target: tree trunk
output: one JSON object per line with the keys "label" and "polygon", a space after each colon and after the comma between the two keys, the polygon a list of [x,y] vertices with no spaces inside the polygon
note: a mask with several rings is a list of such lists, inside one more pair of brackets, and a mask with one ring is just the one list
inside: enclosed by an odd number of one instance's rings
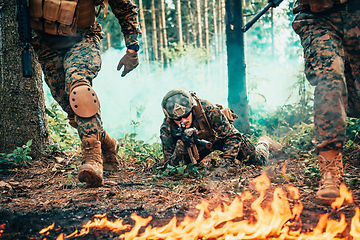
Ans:
{"label": "tree trunk", "polygon": [[151,0],[151,10],[152,28],[152,38],[153,58],[156,62],[158,59],[158,49],[157,40],[158,42],[157,36],[156,19],[155,1],[153,0]]}
{"label": "tree trunk", "polygon": [[188,1],[188,6],[190,18],[190,20],[192,28],[192,32],[194,47],[196,48],[198,46],[197,43],[197,34],[196,25],[194,23],[194,18],[191,6],[191,1]]}
{"label": "tree trunk", "polygon": [[202,48],[203,46],[202,28],[201,14],[200,1],[201,0],[196,0],[197,17],[198,34],[199,42],[199,47]]}
{"label": "tree trunk", "polygon": [[164,45],[163,40],[163,32],[161,28],[162,24],[162,19],[160,13],[158,16],[159,27],[160,25],[159,34],[159,42],[160,48],[159,46],[159,51],[160,57],[159,55],[161,65],[161,69],[164,69],[164,57],[163,48],[164,50],[163,45]]}
{"label": "tree trunk", "polygon": [[219,15],[218,21],[219,41],[219,45],[217,46],[219,46],[218,50],[219,48],[219,53],[222,53],[223,51],[222,45],[222,41],[223,37],[222,32],[223,27],[222,26],[223,20],[222,22],[223,17],[222,12],[222,1],[220,0],[218,0],[218,17]]}
{"label": "tree trunk", "polygon": [[106,36],[107,40],[107,49],[110,50],[111,46],[111,36],[110,32],[107,32]]}
{"label": "tree trunk", "polygon": [[[162,30],[164,42],[164,46],[165,52],[168,52],[168,46],[167,33],[166,24],[165,9],[165,5],[164,0],[160,0],[161,8]],[[166,64],[168,68],[170,64],[168,57],[167,59],[165,55],[166,63]]]}
{"label": "tree trunk", "polygon": [[229,107],[240,117],[234,121],[234,125],[241,133],[250,133],[250,128],[248,112],[248,104],[246,84],[245,59],[244,46],[244,35],[241,29],[243,25],[242,8],[241,1],[235,0],[226,0],[226,29],[228,69],[228,97]]}
{"label": "tree trunk", "polygon": [[49,133],[45,112],[44,95],[42,81],[41,66],[37,63],[35,54],[32,52],[31,56],[32,66],[32,78],[27,78],[23,77],[21,57],[21,53],[23,45],[19,40],[18,29],[18,23],[16,19],[16,5],[17,1],[9,0],[4,0],[2,6],[0,13],[0,67],[1,71],[0,98],[0,107],[1,111],[0,120],[0,153],[10,153],[17,147],[22,146],[32,139],[31,151],[31,155],[36,158],[40,157],[44,154],[52,140]]}
{"label": "tree trunk", "polygon": [[272,49],[272,59],[275,59],[275,39],[274,35],[275,37],[274,30],[274,8],[271,8],[271,31],[272,47],[271,45]]}
{"label": "tree trunk", "polygon": [[218,56],[219,54],[218,38],[217,21],[217,17],[216,4],[216,0],[213,0],[213,18],[214,32],[215,48],[215,56]]}
{"label": "tree trunk", "polygon": [[182,46],[183,44],[182,28],[181,11],[181,2],[180,0],[176,0],[176,17],[178,28],[179,45]]}
{"label": "tree trunk", "polygon": [[142,33],[141,36],[143,44],[143,50],[145,57],[147,67],[149,64],[149,59],[148,46],[146,30],[146,25],[144,15],[143,5],[142,0],[139,0],[139,6],[140,24]]}
{"label": "tree trunk", "polygon": [[208,4],[208,0],[204,0],[204,19],[205,35],[205,45],[208,55],[209,53],[209,34],[208,17],[208,10],[209,12]]}

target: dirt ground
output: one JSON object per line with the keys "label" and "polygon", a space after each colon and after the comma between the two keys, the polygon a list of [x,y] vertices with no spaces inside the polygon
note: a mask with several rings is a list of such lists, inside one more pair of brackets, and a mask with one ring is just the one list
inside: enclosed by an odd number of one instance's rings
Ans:
{"label": "dirt ground", "polygon": [[[193,175],[163,176],[154,179],[153,164],[143,165],[134,162],[122,161],[121,171],[112,173],[104,172],[105,186],[97,188],[87,188],[78,182],[75,165],[80,167],[79,153],[73,153],[60,156],[34,160],[30,166],[11,172],[0,172],[0,239],[55,239],[62,233],[66,236],[77,230],[82,229],[82,225],[89,221],[94,219],[94,215],[106,213],[109,220],[123,219],[126,224],[135,224],[130,215],[134,212],[144,218],[152,216],[151,226],[163,226],[175,215],[180,222],[186,216],[196,217],[199,211],[194,207],[203,200],[209,201],[210,210],[214,208],[221,202],[231,203],[237,195],[249,189],[255,199],[259,196],[251,180],[261,175],[264,169],[271,181],[271,186],[267,193],[267,199],[271,201],[273,191],[277,186],[284,189],[288,186],[294,186],[298,188],[304,209],[301,215],[303,225],[302,232],[310,231],[316,227],[320,214],[331,213],[329,217],[338,220],[343,212],[349,225],[354,213],[354,208],[360,203],[357,179],[360,170],[358,168],[360,160],[359,149],[355,149],[351,152],[343,153],[346,157],[344,163],[348,187],[353,195],[354,203],[345,205],[333,212],[331,207],[323,206],[316,203],[315,198],[318,181],[316,177],[310,179],[306,172],[310,167],[305,168],[306,158],[290,159],[280,150],[266,167],[257,166],[253,167],[238,163],[231,167],[225,177],[218,177],[212,174],[213,169],[205,163],[206,175],[201,177]],[[88,234],[81,237],[70,237],[67,239],[117,239],[121,233],[94,229]],[[48,227],[55,222],[55,227],[46,236],[39,233],[41,229]],[[250,202],[244,203],[244,212],[251,215]],[[347,239],[348,228],[340,237]]]}

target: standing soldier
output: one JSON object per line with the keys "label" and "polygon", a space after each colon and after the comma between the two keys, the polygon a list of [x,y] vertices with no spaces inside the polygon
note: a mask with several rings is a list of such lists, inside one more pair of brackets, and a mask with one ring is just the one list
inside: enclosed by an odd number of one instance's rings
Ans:
{"label": "standing soldier", "polygon": [[340,195],[339,186],[343,181],[343,167],[341,151],[344,145],[346,136],[346,117],[360,117],[360,46],[360,0],[299,0],[294,5],[293,12],[297,15],[293,22],[293,28],[300,37],[304,51],[305,63],[305,73],[310,84],[315,86],[314,99],[315,151],[318,156],[321,177],[320,187],[316,195],[317,200],[322,204],[330,204]]}
{"label": "standing soldier", "polygon": [[100,41],[102,37],[101,27],[95,20],[103,8],[105,17],[109,3],[112,11],[118,20],[125,38],[127,50],[125,55],[120,61],[117,68],[118,71],[124,66],[122,77],[138,66],[138,35],[140,31],[137,19],[137,6],[130,0],[30,0],[29,4],[31,23],[31,27],[34,31],[32,45],[37,55],[43,71],[45,80],[54,98],[68,115],[70,125],[78,130],[81,141],[82,156],[84,164],[80,167],[78,177],[81,182],[86,182],[88,187],[97,187],[103,185],[103,170],[118,170],[117,152],[120,144],[104,130],[100,115],[100,105],[96,94],[92,87],[92,81],[97,75],[101,68]]}
{"label": "standing soldier", "polygon": [[185,163],[190,163],[191,157],[182,140],[177,138],[174,134],[174,130],[179,128],[182,123],[187,130],[186,134],[190,136],[195,131],[198,138],[209,141],[212,146],[211,150],[199,145],[198,149],[199,161],[215,150],[223,151],[220,155],[221,160],[218,167],[215,171],[216,176],[225,176],[228,167],[235,159],[242,160],[248,158],[252,161],[261,165],[266,163],[269,156],[269,150],[279,150],[282,146],[266,136],[261,137],[256,146],[249,140],[245,137],[231,124],[236,116],[230,109],[224,109],[219,105],[215,105],[206,100],[200,99],[192,92],[179,89],[169,91],[164,97],[161,104],[165,117],[160,130],[160,136],[162,143],[165,162],[175,165],[184,159]]}

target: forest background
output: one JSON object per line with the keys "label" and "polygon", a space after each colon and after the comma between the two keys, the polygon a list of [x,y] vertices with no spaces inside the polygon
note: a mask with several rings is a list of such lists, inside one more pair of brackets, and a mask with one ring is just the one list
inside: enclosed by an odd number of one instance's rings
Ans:
{"label": "forest background", "polygon": [[[102,15],[99,20],[105,34],[101,45],[103,58],[102,69],[94,82],[94,87],[101,102],[101,111],[105,129],[116,138],[124,137],[127,133],[132,138],[141,139],[148,143],[159,142],[159,128],[164,117],[160,104],[163,96],[171,89],[180,88],[196,92],[199,97],[227,107],[228,87],[225,22],[225,0],[167,1],[157,0],[143,1],[135,1],[139,8],[139,19],[143,33],[140,37],[140,66],[122,79],[116,69],[117,63],[126,51],[120,26],[113,14],[109,13],[104,20]],[[261,134],[265,130],[270,134],[276,131],[279,137],[279,127],[284,124],[291,127],[302,118],[308,124],[312,101],[311,90],[307,83],[303,74],[303,62],[301,45],[291,26],[292,18],[292,2],[283,2],[278,8],[272,9],[256,22],[254,26],[244,34],[245,40],[246,79],[249,104],[250,125],[252,130]],[[243,1],[244,24],[248,21],[266,5],[268,1]],[[44,85],[48,109],[54,102],[45,83]],[[286,116],[291,114],[294,119],[281,123]],[[298,112],[297,107],[305,108]]]}

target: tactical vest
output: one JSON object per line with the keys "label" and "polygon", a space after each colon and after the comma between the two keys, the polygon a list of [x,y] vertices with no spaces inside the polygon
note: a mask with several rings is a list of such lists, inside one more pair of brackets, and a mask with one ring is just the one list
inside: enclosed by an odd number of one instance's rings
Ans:
{"label": "tactical vest", "polygon": [[[93,25],[102,8],[105,8],[104,17],[106,16],[108,4],[108,0],[29,0],[29,7],[31,24],[31,28],[34,30],[43,31],[49,34],[65,36],[72,36],[76,35],[77,28],[87,28]],[[96,11],[96,6],[100,5],[99,12]]]}

